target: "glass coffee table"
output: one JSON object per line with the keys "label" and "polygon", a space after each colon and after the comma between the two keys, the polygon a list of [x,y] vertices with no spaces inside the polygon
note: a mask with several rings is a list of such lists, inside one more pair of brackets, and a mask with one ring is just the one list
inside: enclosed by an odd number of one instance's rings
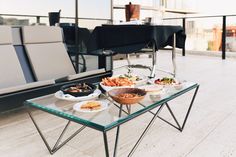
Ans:
{"label": "glass coffee table", "polygon": [[[140,136],[137,142],[135,143],[128,156],[130,157],[134,152],[154,122],[157,118],[165,122],[171,126],[182,132],[185,126],[187,120],[199,87],[197,83],[188,82],[184,82],[182,89],[176,89],[172,87],[164,88],[163,92],[158,97],[154,97],[147,93],[144,99],[139,103],[132,105],[127,105],[119,104],[115,102],[105,93],[101,93],[97,98],[92,98],[98,101],[102,102],[106,105],[102,109],[97,112],[82,111],[77,107],[82,103],[77,101],[71,101],[59,99],[54,94],[48,95],[25,101],[25,105],[27,108],[30,117],[50,153],[53,154],[68,142],[74,137],[86,128],[90,128],[102,132],[104,141],[105,153],[106,157],[112,156],[116,156],[118,149],[118,144],[120,128],[121,125],[129,121],[135,120],[136,117],[141,116],[146,113],[148,114],[152,114],[153,116],[145,129]],[[56,142],[54,146],[50,147],[47,141],[34,118],[33,113],[35,109],[40,110],[52,115],[65,119],[65,121],[68,121]],[[182,112],[185,114],[184,119],[182,124],[179,123],[174,114],[170,106],[169,101],[181,96],[186,93],[191,92],[189,91],[193,91],[193,95],[190,97],[191,101],[187,111]],[[61,141],[63,136],[71,122],[75,122],[83,126],[70,136],[70,137],[63,141]],[[116,127],[116,135],[115,144],[113,152],[110,151],[108,141],[107,132]],[[167,108],[175,123],[173,124],[161,117],[159,115],[163,107],[167,107]]]}

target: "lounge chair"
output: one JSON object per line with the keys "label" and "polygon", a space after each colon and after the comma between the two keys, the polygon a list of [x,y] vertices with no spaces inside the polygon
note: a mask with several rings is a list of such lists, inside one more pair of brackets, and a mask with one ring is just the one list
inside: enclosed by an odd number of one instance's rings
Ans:
{"label": "lounge chair", "polygon": [[43,26],[24,26],[22,28],[23,42],[25,46],[26,52],[28,56],[30,64],[31,64],[33,72],[37,81],[47,80],[49,79],[53,79],[57,82],[72,80],[92,75],[100,74],[105,72],[105,69],[100,69],[81,73],[77,74],[63,42],[63,37],[61,28],[52,26],[53,27]]}
{"label": "lounge chair", "polygon": [[0,95],[4,95],[7,94],[21,91],[39,87],[50,85],[54,84],[56,82],[54,80],[50,80],[46,79],[41,81],[33,82],[27,82],[24,75],[22,68],[15,50],[12,44],[12,42],[13,44],[11,27],[7,26],[0,26],[0,71],[1,75],[0,80]]}

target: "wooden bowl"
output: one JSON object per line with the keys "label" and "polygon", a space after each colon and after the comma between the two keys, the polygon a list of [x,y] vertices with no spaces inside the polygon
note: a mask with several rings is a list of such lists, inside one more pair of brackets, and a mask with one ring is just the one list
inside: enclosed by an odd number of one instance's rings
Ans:
{"label": "wooden bowl", "polygon": [[[126,105],[130,105],[135,104],[139,102],[145,97],[146,93],[146,91],[142,89],[136,88],[120,88],[118,89],[113,89],[108,92],[108,94],[112,99],[118,103]],[[121,94],[135,94],[139,95],[139,96],[132,98],[125,98],[118,96]]]}

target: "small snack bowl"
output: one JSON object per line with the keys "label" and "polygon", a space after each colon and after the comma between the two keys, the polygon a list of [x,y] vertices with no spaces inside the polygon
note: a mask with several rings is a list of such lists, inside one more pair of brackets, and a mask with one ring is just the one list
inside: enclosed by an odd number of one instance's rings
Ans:
{"label": "small snack bowl", "polygon": [[150,94],[149,95],[151,100],[155,101],[159,101],[161,99],[162,95],[164,92],[163,90],[159,90],[161,91],[154,92],[150,92]]}
{"label": "small snack bowl", "polygon": [[183,88],[183,84],[180,82],[177,83],[172,86],[177,90],[179,90]]}
{"label": "small snack bowl", "polygon": [[126,105],[130,105],[135,104],[139,102],[145,97],[146,93],[147,92],[142,89],[136,88],[121,88],[117,89],[114,89],[109,91],[108,94],[112,99],[118,103]]}
{"label": "small snack bowl", "polygon": [[71,84],[65,85],[60,88],[61,90],[64,94],[68,94],[73,96],[75,97],[84,96],[88,96],[88,95],[93,93],[96,89],[97,87],[95,85],[88,83],[75,83]]}
{"label": "small snack bowl", "polygon": [[161,98],[161,94],[157,94],[155,95],[150,95],[150,99],[153,101],[159,101]]}

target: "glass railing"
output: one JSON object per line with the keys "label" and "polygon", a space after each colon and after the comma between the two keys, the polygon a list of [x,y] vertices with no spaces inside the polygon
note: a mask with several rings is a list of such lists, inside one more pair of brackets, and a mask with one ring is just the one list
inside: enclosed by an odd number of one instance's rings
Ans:
{"label": "glass railing", "polygon": [[[10,25],[14,26],[33,25],[49,25],[49,18],[48,16],[34,15],[28,15],[10,14],[0,14],[0,25]],[[79,23],[80,27],[85,27],[89,29],[92,29],[97,26],[106,23],[110,23],[108,22],[112,20],[111,19],[101,18],[79,18]],[[75,17],[62,17],[64,16],[60,17],[60,23],[75,23]]]}
{"label": "glass railing", "polygon": [[187,35],[187,41],[186,39],[185,49],[183,49],[182,54],[184,57],[186,49],[186,53],[195,53],[205,55],[210,55],[221,56],[222,59],[226,59],[226,56],[236,56],[236,25],[234,21],[236,20],[236,15],[214,15],[212,16],[196,16],[188,17],[168,18],[164,18],[165,23],[171,22],[174,23],[174,21],[182,21],[182,25]]}
{"label": "glass railing", "polygon": [[[215,15],[213,16],[191,16],[179,17],[163,18],[163,24],[170,25],[182,25],[187,35],[187,39],[186,42],[185,47],[182,51],[182,55],[185,56],[185,53],[193,53],[205,55],[215,55],[220,57],[225,60],[226,56],[236,55],[236,24],[233,22],[236,21],[236,15]],[[44,25],[49,25],[49,21],[48,16],[32,15],[27,15],[5,14],[0,14],[0,25],[33,25],[37,24]],[[89,29],[92,29],[97,26],[111,22],[112,19],[92,18],[79,18],[79,23],[80,27],[85,27]],[[74,17],[60,17],[60,23],[74,23],[75,19]],[[124,10],[114,10],[114,16],[120,11]]]}

